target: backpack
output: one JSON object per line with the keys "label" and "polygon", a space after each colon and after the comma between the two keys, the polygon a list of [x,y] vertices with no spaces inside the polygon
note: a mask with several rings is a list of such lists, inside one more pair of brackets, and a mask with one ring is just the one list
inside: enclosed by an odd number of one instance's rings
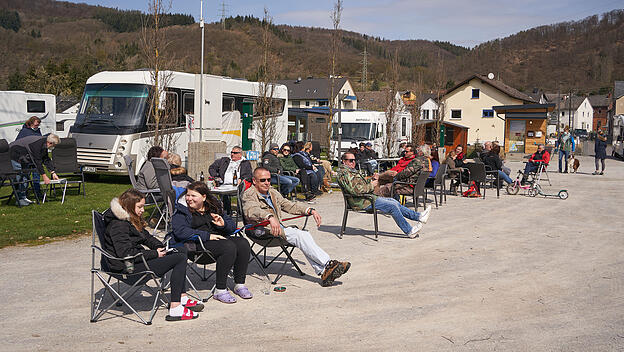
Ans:
{"label": "backpack", "polygon": [[474,197],[476,198],[481,197],[479,190],[479,188],[474,181],[471,181],[470,185],[468,189],[469,190],[464,191],[462,194],[463,197]]}

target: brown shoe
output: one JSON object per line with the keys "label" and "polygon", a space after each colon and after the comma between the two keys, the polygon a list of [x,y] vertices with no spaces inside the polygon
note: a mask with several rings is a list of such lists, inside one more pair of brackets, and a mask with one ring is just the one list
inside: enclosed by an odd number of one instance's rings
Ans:
{"label": "brown shoe", "polygon": [[330,260],[325,269],[321,275],[321,281],[322,279],[321,286],[326,287],[331,286],[335,279],[339,278],[343,273],[343,267],[340,265],[341,263],[335,260]]}
{"label": "brown shoe", "polygon": [[348,271],[351,265],[351,263],[349,262],[339,262],[339,265],[342,269],[342,275],[346,274]]}

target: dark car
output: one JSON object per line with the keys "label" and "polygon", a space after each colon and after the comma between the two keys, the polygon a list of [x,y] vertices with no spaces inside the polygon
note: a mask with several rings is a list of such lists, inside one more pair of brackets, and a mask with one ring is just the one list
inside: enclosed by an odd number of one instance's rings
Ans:
{"label": "dark car", "polygon": [[588,138],[589,134],[587,130],[583,129],[575,129],[574,132],[574,136],[581,138],[585,138],[584,139]]}

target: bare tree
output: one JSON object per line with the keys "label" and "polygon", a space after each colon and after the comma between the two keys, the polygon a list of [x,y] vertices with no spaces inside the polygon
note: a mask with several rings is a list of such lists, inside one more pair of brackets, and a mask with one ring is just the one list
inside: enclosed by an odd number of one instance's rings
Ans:
{"label": "bare tree", "polygon": [[386,157],[392,155],[393,149],[397,146],[399,131],[399,101],[397,100],[399,73],[399,69],[398,48],[397,48],[392,58],[389,71],[390,85],[386,99],[386,109],[385,113],[386,119],[386,137],[384,143]]}
{"label": "bare tree", "polygon": [[151,81],[151,85],[149,97],[148,119],[147,123],[148,127],[153,133],[152,144],[161,146],[170,151],[176,142],[174,133],[169,132],[171,128],[177,126],[178,120],[178,99],[175,93],[166,91],[172,77],[170,73],[165,73],[164,69],[172,65],[172,61],[164,56],[170,43],[167,39],[165,30],[161,25],[162,18],[171,7],[171,0],[165,5],[162,0],[148,0],[148,13],[143,19],[141,41],[142,56],[149,68]]}
{"label": "bare tree", "polygon": [[[332,153],[331,143],[333,128],[333,117],[335,106],[335,102],[334,98],[335,94],[335,89],[336,69],[340,38],[340,25],[343,8],[343,0],[336,0],[333,7],[330,17],[332,21],[333,29],[331,36],[330,61],[329,90],[329,95],[328,99],[329,107],[329,115],[327,121],[327,128],[328,132],[327,136],[328,156],[333,158]],[[338,109],[341,109],[341,103],[342,99],[338,99]]]}
{"label": "bare tree", "polygon": [[438,64],[436,68],[434,87],[436,93],[438,105],[438,109],[437,113],[434,112],[433,120],[435,121],[432,128],[432,143],[438,144],[440,140],[441,128],[442,123],[444,120],[446,111],[445,110],[445,103],[441,100],[444,93],[447,80],[446,69],[444,65],[444,62],[441,57],[440,51],[438,51]]}
{"label": "bare tree", "polygon": [[262,45],[262,56],[260,64],[258,68],[258,81],[259,85],[258,94],[256,98],[256,112],[254,120],[254,126],[260,139],[260,147],[262,152],[266,151],[269,145],[273,140],[277,140],[277,112],[283,107],[278,107],[279,101],[274,99],[275,83],[274,68],[276,64],[277,58],[273,53],[271,49],[271,33],[272,19],[269,14],[268,10],[265,6],[264,11]]}
{"label": "bare tree", "polygon": [[424,140],[425,132],[426,129],[424,125],[418,124],[421,119],[421,112],[420,108],[424,102],[424,92],[423,71],[417,68],[418,72],[413,91],[415,98],[414,102],[412,106],[412,119],[413,123],[412,134],[412,143],[419,143]]}

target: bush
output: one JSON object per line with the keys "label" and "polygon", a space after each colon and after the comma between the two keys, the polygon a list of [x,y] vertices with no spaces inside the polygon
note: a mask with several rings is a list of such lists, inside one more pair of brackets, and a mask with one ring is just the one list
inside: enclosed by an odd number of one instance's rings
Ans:
{"label": "bush", "polygon": [[6,29],[12,30],[17,33],[21,27],[21,22],[19,14],[17,11],[9,11],[4,9],[0,9],[0,26]]}

